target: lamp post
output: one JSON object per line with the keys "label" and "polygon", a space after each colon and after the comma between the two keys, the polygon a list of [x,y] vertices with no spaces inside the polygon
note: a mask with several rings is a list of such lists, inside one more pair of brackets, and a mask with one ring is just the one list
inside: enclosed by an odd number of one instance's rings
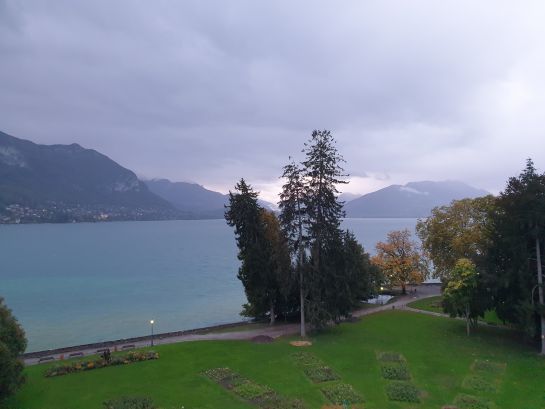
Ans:
{"label": "lamp post", "polygon": [[154,320],[152,320],[154,319],[150,320],[151,330],[151,347],[153,347],[154,346],[153,337]]}

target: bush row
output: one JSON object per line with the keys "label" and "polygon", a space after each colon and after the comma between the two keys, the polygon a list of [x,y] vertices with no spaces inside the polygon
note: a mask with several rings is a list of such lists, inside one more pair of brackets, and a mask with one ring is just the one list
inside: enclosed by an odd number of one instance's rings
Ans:
{"label": "bush row", "polygon": [[102,357],[92,360],[82,361],[78,361],[62,365],[56,365],[49,368],[45,371],[45,376],[50,377],[66,375],[72,373],[90,370],[112,366],[128,364],[141,361],[154,360],[159,358],[159,354],[154,351],[132,351],[126,354],[113,356],[107,355],[103,355]]}

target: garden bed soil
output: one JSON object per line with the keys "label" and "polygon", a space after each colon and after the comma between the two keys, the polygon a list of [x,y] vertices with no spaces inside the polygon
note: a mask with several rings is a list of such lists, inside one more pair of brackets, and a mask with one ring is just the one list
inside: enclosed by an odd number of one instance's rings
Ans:
{"label": "garden bed soil", "polygon": [[312,346],[312,342],[308,341],[292,341],[291,340],[290,345],[297,347],[303,347]]}
{"label": "garden bed soil", "polygon": [[275,339],[271,337],[266,335],[259,335],[254,337],[250,340],[254,343],[263,344],[272,343],[274,340]]}

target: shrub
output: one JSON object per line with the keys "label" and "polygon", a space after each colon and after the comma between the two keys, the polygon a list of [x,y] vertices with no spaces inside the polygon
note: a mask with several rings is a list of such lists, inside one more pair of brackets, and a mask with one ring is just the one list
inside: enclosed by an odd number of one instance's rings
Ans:
{"label": "shrub", "polygon": [[27,343],[23,329],[12,314],[11,310],[4,304],[4,300],[0,296],[0,402],[10,396],[16,393],[18,389],[22,386],[25,380],[24,370],[24,366],[19,357],[25,350]]}
{"label": "shrub", "polygon": [[101,358],[108,363],[110,363],[112,358],[112,357],[110,349],[106,349],[101,355]]}
{"label": "shrub", "polygon": [[408,382],[397,381],[393,381],[387,384],[386,393],[389,399],[389,400],[396,401],[417,403],[420,402],[420,392],[412,383]]}
{"label": "shrub", "polygon": [[326,384],[320,388],[323,393],[332,403],[337,404],[341,404],[346,403],[350,404],[363,402],[364,400],[362,396],[356,391],[355,391],[351,385],[342,383],[336,383],[332,384]]}
{"label": "shrub", "polygon": [[157,408],[153,403],[151,399],[147,397],[121,397],[116,399],[110,400],[103,403],[105,409],[155,409]]}
{"label": "shrub", "polygon": [[384,364],[381,366],[381,370],[383,378],[390,380],[410,380],[410,374],[408,369],[405,363],[397,363],[399,364],[392,363]]}
{"label": "shrub", "polygon": [[463,394],[459,394],[455,399],[455,405],[460,409],[491,409],[494,407],[492,403],[484,399],[474,396]]}

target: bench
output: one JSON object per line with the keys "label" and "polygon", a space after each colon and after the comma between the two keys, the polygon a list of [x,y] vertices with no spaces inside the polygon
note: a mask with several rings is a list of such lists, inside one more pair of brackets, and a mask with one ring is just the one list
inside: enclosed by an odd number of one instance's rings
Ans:
{"label": "bench", "polygon": [[134,344],[131,344],[127,345],[122,346],[121,350],[122,349],[123,350],[134,349],[135,347],[135,345]]}
{"label": "bench", "polygon": [[128,345],[124,345],[120,348],[125,351],[125,350],[129,349],[133,349],[135,348],[134,344],[130,344]]}

